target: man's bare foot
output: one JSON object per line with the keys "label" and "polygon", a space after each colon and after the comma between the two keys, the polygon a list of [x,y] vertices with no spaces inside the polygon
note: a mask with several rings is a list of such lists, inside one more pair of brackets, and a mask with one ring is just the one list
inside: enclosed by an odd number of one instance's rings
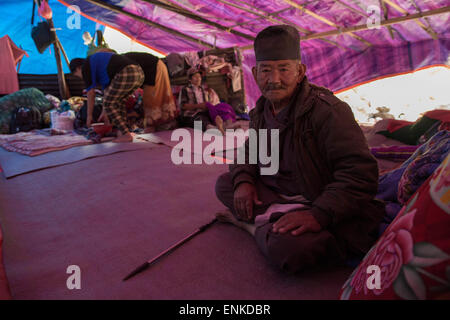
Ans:
{"label": "man's bare foot", "polygon": [[232,213],[228,210],[224,210],[216,213],[216,218],[221,222],[234,224],[236,226],[248,232],[253,236],[255,235],[256,226],[253,224],[246,223],[242,221],[237,220]]}
{"label": "man's bare foot", "polygon": [[111,142],[120,143],[132,142],[133,140],[133,135],[129,132],[125,134],[118,132],[118,137]]}
{"label": "man's bare foot", "polygon": [[225,135],[224,123],[222,118],[218,115],[217,115],[215,119],[216,126],[217,126],[219,130],[222,134],[223,135]]}

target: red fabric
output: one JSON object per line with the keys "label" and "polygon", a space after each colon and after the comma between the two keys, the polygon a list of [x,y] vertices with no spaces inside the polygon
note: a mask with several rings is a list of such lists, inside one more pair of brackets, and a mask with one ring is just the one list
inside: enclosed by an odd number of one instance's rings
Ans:
{"label": "red fabric", "polygon": [[9,94],[19,90],[19,85],[17,76],[16,67],[17,63],[22,59],[24,55],[28,56],[26,52],[15,45],[7,34],[0,39],[0,94]]}
{"label": "red fabric", "polygon": [[442,122],[446,123],[450,123],[450,110],[436,109],[438,110],[434,110],[426,112],[424,115],[425,116],[432,119],[439,120]]}
{"label": "red fabric", "polygon": [[450,131],[450,122],[445,122],[443,123],[439,126],[438,131],[440,131],[445,130]]}
{"label": "red fabric", "polygon": [[390,119],[387,128],[387,130],[391,133],[406,126],[413,124],[413,122],[408,121],[404,120],[400,120]]}
{"label": "red fabric", "polygon": [[[450,110],[436,109],[437,110],[432,110],[425,113],[424,116],[428,117],[428,118],[442,121],[444,123],[450,123]],[[404,127],[410,125],[414,124],[414,122],[403,120],[389,119],[389,124],[388,122],[387,130],[391,133]]]}
{"label": "red fabric", "polygon": [[[450,237],[449,233],[450,227],[450,155],[445,161],[411,198],[366,256],[344,285],[341,294],[341,299],[438,299],[450,299],[450,288],[448,284],[450,280]],[[369,277],[373,276],[373,271],[368,272],[368,266],[378,266],[381,270],[379,288],[369,288],[367,282],[373,283]]]}

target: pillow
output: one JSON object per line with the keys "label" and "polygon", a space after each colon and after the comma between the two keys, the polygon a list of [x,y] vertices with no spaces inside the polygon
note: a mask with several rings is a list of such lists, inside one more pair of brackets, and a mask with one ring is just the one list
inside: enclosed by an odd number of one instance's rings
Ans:
{"label": "pillow", "polygon": [[[447,156],[444,161],[419,189],[403,208],[345,283],[340,294],[341,299],[450,299],[450,238],[449,234],[450,226],[450,155]],[[376,280],[376,268],[373,272],[373,266],[379,269],[379,286]]]}

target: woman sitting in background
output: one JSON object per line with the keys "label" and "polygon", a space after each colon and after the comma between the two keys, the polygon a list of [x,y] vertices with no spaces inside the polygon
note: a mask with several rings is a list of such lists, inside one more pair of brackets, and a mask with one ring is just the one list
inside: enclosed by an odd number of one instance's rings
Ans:
{"label": "woman sitting in background", "polygon": [[189,84],[182,89],[179,96],[179,105],[181,110],[180,125],[183,126],[194,127],[194,121],[202,121],[202,130],[204,131],[214,125],[224,134],[226,129],[235,129],[241,127],[236,124],[236,115],[232,107],[225,103],[221,103],[217,94],[212,88],[207,88],[202,85],[202,79],[201,72],[197,69],[192,68],[188,72]]}

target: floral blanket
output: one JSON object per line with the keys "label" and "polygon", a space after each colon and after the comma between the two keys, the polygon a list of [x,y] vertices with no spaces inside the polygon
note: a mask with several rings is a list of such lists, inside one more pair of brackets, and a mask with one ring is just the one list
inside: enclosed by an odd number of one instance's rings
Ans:
{"label": "floral blanket", "polygon": [[450,239],[449,235],[450,225],[450,155],[447,155],[443,162],[409,200],[375,245],[371,249],[343,286],[341,293],[341,299],[392,299],[423,300],[427,299],[450,300]]}

